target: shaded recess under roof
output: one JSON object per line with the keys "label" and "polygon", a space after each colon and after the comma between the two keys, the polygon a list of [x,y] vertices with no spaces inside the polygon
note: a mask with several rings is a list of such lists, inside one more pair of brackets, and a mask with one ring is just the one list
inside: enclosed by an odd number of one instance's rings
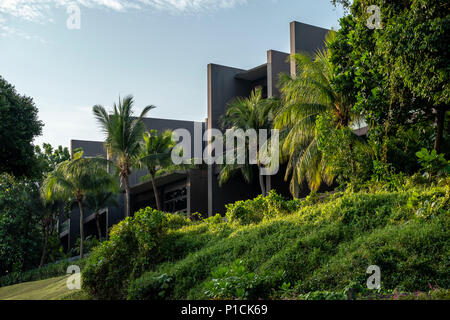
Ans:
{"label": "shaded recess under roof", "polygon": [[[179,170],[181,171],[176,171],[165,174],[158,177],[157,176],[156,182],[156,186],[159,187],[181,180],[186,179],[187,177],[187,172],[185,171]],[[153,186],[152,185],[149,181],[139,183],[131,188],[131,192],[134,194],[135,193],[148,192],[153,190]]]}
{"label": "shaded recess under roof", "polygon": [[249,81],[253,81],[261,79],[267,77],[267,63],[251,69],[247,71],[239,73],[234,77],[238,79]]}

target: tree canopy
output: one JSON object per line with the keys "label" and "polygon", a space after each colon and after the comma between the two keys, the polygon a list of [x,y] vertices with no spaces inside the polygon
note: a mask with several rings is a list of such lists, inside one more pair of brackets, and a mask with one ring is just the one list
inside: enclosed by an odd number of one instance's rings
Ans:
{"label": "tree canopy", "polygon": [[[334,66],[335,79],[334,84],[336,90],[346,93],[352,97],[355,110],[362,113],[371,127],[383,128],[384,134],[389,135],[399,125],[410,127],[418,123],[431,125],[436,124],[435,141],[435,149],[442,149],[446,113],[449,103],[449,39],[450,19],[448,2],[440,0],[384,1],[355,0],[350,7],[351,14],[341,19],[336,39],[329,47],[331,51],[331,62]],[[380,9],[381,29],[370,29],[366,23],[372,14],[367,10],[370,5],[377,5]]]}
{"label": "tree canopy", "polygon": [[38,119],[38,110],[33,101],[32,98],[18,94],[13,86],[0,76],[0,168],[0,172],[4,172],[12,174],[16,176],[28,176],[32,174],[34,163],[34,151],[32,143],[33,139],[41,134],[43,125]]}

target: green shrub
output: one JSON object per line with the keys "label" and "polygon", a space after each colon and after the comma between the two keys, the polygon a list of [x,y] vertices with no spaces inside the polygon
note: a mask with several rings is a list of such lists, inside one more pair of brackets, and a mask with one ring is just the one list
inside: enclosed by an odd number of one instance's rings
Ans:
{"label": "green shrub", "polygon": [[273,285],[276,280],[282,278],[282,272],[276,272],[272,271],[270,274],[260,275],[250,272],[244,264],[242,260],[236,260],[230,267],[220,267],[212,272],[212,280],[205,283],[205,294],[209,297],[215,299],[257,299],[268,295],[268,289],[267,284]]}
{"label": "green shrub", "polygon": [[88,259],[87,265],[82,274],[83,280],[82,285],[84,290],[89,294],[100,299],[105,299],[122,298],[126,297],[124,293],[124,286],[128,286],[127,282],[134,267],[134,262],[138,249],[137,241],[130,218],[128,218],[112,228],[110,235],[110,239],[102,243],[93,251]]}
{"label": "green shrub", "polygon": [[164,228],[175,230],[191,224],[192,224],[191,220],[188,218],[178,214],[166,214],[166,218],[167,218],[165,222]]}
{"label": "green shrub", "polygon": [[224,219],[220,214],[216,214],[216,215],[202,220],[203,223],[207,225],[209,230],[214,233],[222,232],[226,232],[229,229],[227,224],[224,220]]}
{"label": "green shrub", "polygon": [[190,223],[185,217],[164,213],[150,208],[146,208],[136,212],[133,218],[129,217],[112,228],[109,240],[104,242],[94,250],[88,260],[87,266],[83,272],[83,287],[90,295],[102,299],[118,299],[125,298],[128,294],[128,287],[129,281],[136,278],[141,275],[143,271],[159,262],[160,258],[158,245],[161,243],[162,236],[166,234],[168,230],[175,230]]}
{"label": "green shrub", "polygon": [[444,154],[437,154],[436,150],[432,150],[430,153],[426,148],[422,148],[421,151],[417,152],[416,155],[421,165],[425,175],[430,178],[436,175],[448,175],[450,172],[450,161],[447,161]]}
{"label": "green shrub", "polygon": [[129,290],[128,297],[129,300],[162,300],[168,297],[173,289],[173,278],[166,274],[158,275],[153,274],[155,273],[146,273],[141,277],[131,283]]}
{"label": "green shrub", "polygon": [[362,139],[357,138],[351,128],[347,127],[343,127],[337,128],[332,114],[327,114],[317,116],[316,124],[317,146],[322,155],[324,161],[329,167],[329,172],[326,173],[336,178],[336,181],[341,185],[348,183],[358,185],[369,179],[372,168],[372,163],[371,159],[373,156],[369,145]]}
{"label": "green shrub", "polygon": [[215,270],[212,274],[213,279],[205,284],[206,289],[205,294],[211,298],[216,299],[246,299],[249,295],[249,291],[257,284],[257,277],[254,272],[249,272],[241,260],[237,260],[229,267],[221,267]]}
{"label": "green shrub", "polygon": [[[397,172],[402,172],[410,175],[419,171],[420,167],[415,154],[424,146],[430,146],[434,145],[434,127],[424,124],[412,128],[405,126],[396,126],[392,134],[381,139],[388,139],[380,145],[387,147],[387,162],[391,164],[392,168]],[[385,134],[381,134],[381,136],[385,136]]]}
{"label": "green shrub", "polygon": [[214,225],[216,225],[224,223],[224,221],[223,217],[219,214],[214,215],[216,216],[212,216],[208,218],[204,219],[203,220],[204,223],[211,226]]}
{"label": "green shrub", "polygon": [[273,190],[272,190],[267,197],[261,195],[256,198],[251,200],[241,201],[226,205],[227,210],[226,215],[227,220],[232,223],[236,223],[244,225],[254,223],[258,223],[265,219],[273,218],[293,208],[294,202],[290,202],[286,203],[283,197],[279,195]]}

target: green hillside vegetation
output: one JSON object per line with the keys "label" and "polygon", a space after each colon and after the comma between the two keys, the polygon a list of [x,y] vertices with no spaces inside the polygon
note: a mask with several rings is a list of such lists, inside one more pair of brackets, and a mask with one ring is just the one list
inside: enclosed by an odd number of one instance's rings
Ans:
{"label": "green hillside vegetation", "polygon": [[[104,299],[226,299],[290,298],[345,299],[350,289],[361,297],[376,293],[396,295],[392,292],[437,292],[448,295],[448,290],[434,290],[438,288],[450,288],[450,241],[449,179],[442,179],[439,183],[427,186],[414,185],[410,178],[395,190],[386,190],[382,187],[377,190],[336,193],[321,197],[314,194],[305,199],[285,201],[273,192],[268,196],[228,205],[225,221],[217,216],[195,222],[177,215],[163,213],[149,208],[142,210],[114,227],[109,239],[94,250],[83,269],[83,290],[93,298]],[[381,267],[381,291],[373,292],[366,289],[367,269],[371,264]]]}

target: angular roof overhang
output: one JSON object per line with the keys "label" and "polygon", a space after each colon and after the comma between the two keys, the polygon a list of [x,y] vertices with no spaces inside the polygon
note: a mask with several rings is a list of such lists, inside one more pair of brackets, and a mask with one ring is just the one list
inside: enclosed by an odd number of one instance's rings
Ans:
{"label": "angular roof overhang", "polygon": [[244,72],[242,72],[236,75],[235,78],[238,79],[249,81],[253,81],[261,79],[267,77],[267,64],[264,64]]}

